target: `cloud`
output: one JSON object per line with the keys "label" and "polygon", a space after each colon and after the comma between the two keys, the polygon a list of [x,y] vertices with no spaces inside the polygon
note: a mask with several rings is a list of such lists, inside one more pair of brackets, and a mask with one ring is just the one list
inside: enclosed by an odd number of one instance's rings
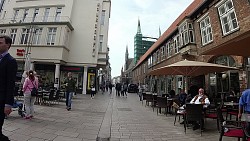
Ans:
{"label": "cloud", "polygon": [[111,6],[111,13],[109,29],[109,39],[108,44],[110,48],[110,60],[112,71],[112,77],[120,75],[120,71],[125,62],[125,55],[126,47],[128,44],[129,56],[132,59],[134,55],[134,37],[137,31],[138,18],[140,19],[142,34],[145,36],[155,37],[159,37],[159,26],[162,34],[185,9],[193,0],[113,0]]}

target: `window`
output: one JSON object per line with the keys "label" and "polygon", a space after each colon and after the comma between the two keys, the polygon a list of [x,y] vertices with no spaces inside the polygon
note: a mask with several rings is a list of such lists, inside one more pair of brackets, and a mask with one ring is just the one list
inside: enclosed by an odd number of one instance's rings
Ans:
{"label": "window", "polygon": [[208,15],[205,19],[200,22],[201,37],[202,41],[202,45],[205,45],[213,41],[212,28],[211,29],[210,19]]}
{"label": "window", "polygon": [[37,45],[41,43],[42,29],[43,28],[39,28],[35,29],[35,31],[33,37],[33,44]]}
{"label": "window", "polygon": [[10,36],[12,39],[12,43],[15,44],[16,35],[17,33],[17,29],[11,29]]}
{"label": "window", "polygon": [[14,12],[13,21],[15,21],[16,20],[18,16],[19,10],[15,10]]}
{"label": "window", "polygon": [[100,35],[99,38],[99,51],[101,52],[103,48],[103,35]]}
{"label": "window", "polygon": [[182,45],[186,45],[188,42],[188,34],[187,27],[187,23],[185,23],[181,25],[180,28],[180,34],[182,41]]}
{"label": "window", "polygon": [[20,44],[27,44],[28,42],[29,35],[30,29],[23,28],[25,29],[22,29],[21,41]]}
{"label": "window", "polygon": [[219,5],[218,10],[220,18],[222,28],[223,32],[223,35],[226,35],[238,29],[239,28],[238,23],[236,16],[235,10],[233,5],[232,0],[229,0],[227,1],[220,6]]}
{"label": "window", "polygon": [[55,40],[57,28],[48,28],[47,41],[47,45],[54,45],[55,44]]}
{"label": "window", "polygon": [[161,60],[164,60],[165,58],[165,46],[162,46],[161,51]]}
{"label": "window", "polygon": [[166,50],[167,58],[171,56],[172,48],[171,42],[168,42],[166,45]]}
{"label": "window", "polygon": [[32,22],[34,22],[36,20],[39,10],[37,7],[34,11],[33,18],[32,17]]}
{"label": "window", "polygon": [[44,13],[43,22],[47,22],[48,20],[50,8],[46,8]]}
{"label": "window", "polygon": [[6,34],[6,29],[0,29],[0,34],[3,34],[1,35]]}
{"label": "window", "polygon": [[178,34],[174,39],[174,52],[177,53],[179,52],[180,44],[180,38]]}
{"label": "window", "polygon": [[194,37],[194,32],[193,25],[192,23],[188,23],[187,22],[183,23],[181,26],[180,24],[179,30],[180,34],[181,42],[180,42],[182,46],[183,46],[189,43],[193,43],[195,42]]}
{"label": "window", "polygon": [[101,25],[104,25],[105,21],[105,10],[102,10],[101,21]]}
{"label": "window", "polygon": [[22,21],[23,19],[23,22],[25,22],[28,14],[29,9],[24,9],[24,13],[23,17]]}
{"label": "window", "polygon": [[146,64],[143,64],[143,72],[145,75],[146,71]]}
{"label": "window", "polygon": [[59,6],[56,10],[55,20],[57,23],[60,19],[61,14],[62,10],[61,6],[60,8]]}

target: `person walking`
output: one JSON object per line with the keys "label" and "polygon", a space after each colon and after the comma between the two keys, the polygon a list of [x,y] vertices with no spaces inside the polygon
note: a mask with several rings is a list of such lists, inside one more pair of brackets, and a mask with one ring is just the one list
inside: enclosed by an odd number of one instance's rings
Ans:
{"label": "person walking", "polygon": [[8,137],[2,134],[2,127],[4,123],[5,115],[9,115],[11,112],[12,111],[11,106],[14,102],[14,92],[15,84],[17,69],[17,63],[15,59],[8,53],[9,48],[10,48],[12,43],[12,39],[8,36],[7,36],[3,35],[5,36],[0,36],[0,82],[0,141],[10,141]]}
{"label": "person walking", "polygon": [[24,99],[25,111],[26,109],[25,119],[29,119],[33,118],[34,114],[34,105],[36,97],[31,95],[31,92],[33,88],[39,89],[38,88],[38,80],[35,76],[33,71],[31,69],[28,73],[28,76],[25,80],[23,86]]}
{"label": "person walking", "polygon": [[76,83],[72,76],[72,73],[70,72],[68,72],[66,80],[64,82],[66,90],[66,108],[68,111],[71,110],[72,98],[72,97],[75,92],[75,87]]}
{"label": "person walking", "polygon": [[110,81],[109,85],[109,89],[111,95],[112,93],[112,89],[113,85]]}
{"label": "person walking", "polygon": [[93,99],[96,92],[95,85],[93,84],[91,84],[91,99]]}

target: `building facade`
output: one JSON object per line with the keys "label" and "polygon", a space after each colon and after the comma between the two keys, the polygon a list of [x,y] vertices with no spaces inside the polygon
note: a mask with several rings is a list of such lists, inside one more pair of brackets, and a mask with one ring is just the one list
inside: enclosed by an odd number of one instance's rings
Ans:
{"label": "building facade", "polygon": [[12,36],[13,44],[9,52],[18,60],[18,70],[20,73],[24,71],[24,63],[26,59],[26,55],[29,54],[31,64],[29,68],[35,70],[40,78],[40,82],[41,86],[53,86],[59,88],[66,76],[67,72],[73,72],[73,76],[77,82],[77,92],[85,94],[89,92],[91,83],[97,83],[97,70],[100,68],[106,69],[108,53],[107,43],[108,39],[108,31],[110,14],[111,2],[110,0],[57,0],[38,0],[34,1],[20,0],[4,0],[0,17],[0,33]]}
{"label": "building facade", "polygon": [[137,32],[134,38],[134,63],[136,64],[142,55],[154,44],[157,39],[157,38],[143,36],[141,31],[140,20],[138,20],[138,23]]}
{"label": "building facade", "polygon": [[134,83],[143,82],[148,84],[151,91],[167,93],[171,90],[175,90],[178,94],[183,89],[184,85],[183,76],[153,76],[147,75],[153,70],[183,60],[183,59],[200,61],[213,63],[240,68],[236,71],[230,71],[219,73],[206,74],[195,77],[190,77],[187,82],[189,86],[203,87],[210,96],[218,96],[218,93],[223,92],[228,92],[232,88],[238,94],[248,87],[249,89],[249,73],[248,62],[242,56],[224,55],[222,51],[219,55],[204,55],[204,52],[219,47],[226,48],[231,45],[248,47],[250,38],[250,18],[249,14],[250,10],[250,2],[247,0],[216,0],[206,1],[194,0],[187,8],[171,25],[150,49],[141,57],[133,71],[133,79]]}

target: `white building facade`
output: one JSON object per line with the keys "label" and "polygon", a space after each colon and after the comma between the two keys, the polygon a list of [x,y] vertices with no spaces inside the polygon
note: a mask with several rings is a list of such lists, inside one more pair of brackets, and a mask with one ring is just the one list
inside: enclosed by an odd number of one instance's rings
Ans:
{"label": "white building facade", "polygon": [[40,83],[43,87],[50,86],[58,87],[59,88],[66,76],[67,72],[72,72],[77,82],[77,92],[85,94],[89,92],[91,83],[97,83],[96,78],[98,68],[104,68],[105,70],[108,57],[108,50],[107,46],[108,38],[108,32],[111,4],[111,0],[2,0],[2,8],[0,14],[0,33],[1,35],[5,34],[11,36],[13,43],[9,53],[18,60],[18,72],[23,72],[26,53],[29,53],[31,62],[30,69],[35,70],[40,78]]}

